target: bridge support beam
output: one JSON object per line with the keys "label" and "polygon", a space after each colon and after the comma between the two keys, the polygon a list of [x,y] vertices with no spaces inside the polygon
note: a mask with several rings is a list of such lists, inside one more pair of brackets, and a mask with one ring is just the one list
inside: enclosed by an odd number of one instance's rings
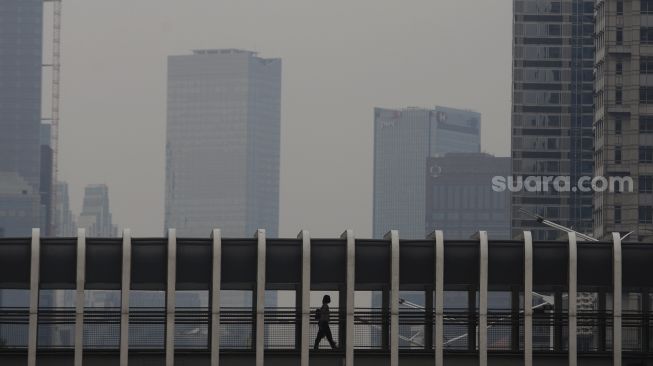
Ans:
{"label": "bridge support beam", "polygon": [[613,314],[613,366],[622,366],[622,258],[621,237],[620,233],[612,233],[613,241]]}
{"label": "bridge support beam", "polygon": [[523,233],[524,237],[524,366],[533,366],[533,250],[532,235],[530,231],[526,231]]}
{"label": "bridge support beam", "polygon": [[130,229],[124,229],[123,232],[122,259],[122,272],[121,295],[121,311],[120,346],[120,366],[128,366],[129,328],[129,299],[131,279],[131,233]]}
{"label": "bridge support beam", "polygon": [[212,271],[211,294],[210,298],[211,304],[211,325],[210,340],[211,366],[219,366],[220,356],[219,358],[220,346],[220,316],[221,264],[222,247],[221,242],[221,233],[220,229],[214,229],[212,232]]}
{"label": "bridge support beam", "polygon": [[355,239],[353,230],[347,230],[342,234],[341,238],[346,239],[346,247],[347,257],[346,264],[347,268],[346,273],[346,313],[345,336],[345,366],[354,366],[354,348],[353,344],[354,336],[354,322],[355,270]]}
{"label": "bridge support beam", "polygon": [[[575,231],[568,233],[569,251],[568,278],[568,359],[569,366],[577,366],[577,240]],[[557,304],[554,306],[562,306],[562,304]]]}
{"label": "bridge support beam", "polygon": [[166,366],[174,366],[174,356],[175,346],[174,342],[175,328],[176,289],[176,251],[177,247],[176,240],[176,233],[175,229],[169,229],[168,232],[167,275],[166,298],[166,320],[165,343],[165,362]]}
{"label": "bridge support beam", "polygon": [[480,264],[479,271],[480,275],[479,282],[479,324],[478,328],[479,336],[479,343],[478,347],[479,351],[479,366],[487,366],[487,352],[488,342],[487,335],[488,295],[488,236],[486,231],[480,231],[479,235],[480,239]]}
{"label": "bridge support beam", "polygon": [[311,264],[311,244],[310,235],[307,230],[302,230],[297,237],[302,240],[302,267],[301,300],[301,324],[300,329],[301,333],[300,342],[300,366],[309,366],[309,351],[311,347],[309,334],[310,324],[310,298]]}
{"label": "bridge support beam", "polygon": [[28,366],[36,366],[37,335],[38,331],[38,313],[39,291],[40,263],[40,230],[37,228],[32,229],[31,246],[30,277],[29,313],[28,334]]}
{"label": "bridge support beam", "polygon": [[391,274],[390,299],[390,366],[399,366],[399,283],[399,267],[400,263],[399,238],[399,233],[397,230],[393,230],[385,235],[385,239],[389,239],[391,242],[391,263],[390,274]]}
{"label": "bridge support beam", "polygon": [[264,322],[265,300],[266,270],[266,233],[264,229],[259,229],[256,234],[258,251],[257,260],[257,274],[256,297],[256,332],[255,347],[256,357],[255,362],[256,366],[264,366],[264,348],[265,326]]}
{"label": "bridge support beam", "polygon": [[84,314],[85,298],[84,294],[85,284],[85,270],[86,248],[86,236],[85,229],[78,229],[77,238],[77,257],[76,280],[76,297],[75,304],[76,308],[75,317],[75,331],[74,354],[74,366],[82,366],[83,362],[83,340],[84,318]]}

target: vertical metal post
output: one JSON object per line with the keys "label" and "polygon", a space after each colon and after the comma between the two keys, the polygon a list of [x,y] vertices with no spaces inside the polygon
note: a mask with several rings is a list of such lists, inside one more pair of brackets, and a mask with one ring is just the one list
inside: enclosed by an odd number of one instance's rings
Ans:
{"label": "vertical metal post", "polygon": [[390,366],[399,366],[399,311],[400,269],[399,231],[393,230],[385,236],[391,240],[391,272],[390,301]]}
{"label": "vertical metal post", "polygon": [[533,250],[532,235],[530,231],[525,231],[524,234],[524,314],[524,366],[533,366]]}
{"label": "vertical metal post", "polygon": [[622,366],[622,262],[621,239],[620,233],[613,233],[613,300],[613,366]]}
{"label": "vertical metal post", "polygon": [[488,291],[488,236],[486,231],[480,231],[480,259],[479,298],[479,366],[487,366],[487,335]]}
{"label": "vertical metal post", "polygon": [[302,240],[302,273],[301,296],[301,322],[300,329],[301,333],[300,342],[300,348],[301,366],[309,366],[309,351],[311,346],[310,343],[309,333],[310,325],[310,302],[311,268],[311,244],[310,235],[307,230],[302,230],[297,237]]}
{"label": "vertical metal post", "polygon": [[443,231],[437,230],[439,231],[435,231],[435,309],[435,366],[444,366],[443,357],[444,329],[443,330],[444,310],[444,242]]}
{"label": "vertical metal post", "polygon": [[82,366],[83,360],[83,345],[84,313],[85,299],[84,295],[85,283],[85,272],[86,244],[85,229],[78,229],[77,240],[77,252],[76,285],[76,298],[75,303],[76,307],[75,320],[75,334],[74,357],[74,366]]}
{"label": "vertical metal post", "polygon": [[38,327],[38,312],[39,290],[40,264],[40,230],[37,228],[32,229],[31,246],[30,279],[30,295],[29,314],[28,337],[28,366],[36,366],[37,337]]}
{"label": "vertical metal post", "polygon": [[568,289],[568,362],[569,366],[577,366],[577,240],[575,231],[568,233],[569,246]]}
{"label": "vertical metal post", "polygon": [[176,289],[176,233],[175,229],[169,229],[168,234],[167,272],[166,301],[166,320],[165,343],[165,360],[166,366],[174,366],[174,356],[175,346],[174,342],[175,328]]}
{"label": "vertical metal post", "polygon": [[210,300],[211,302],[211,329],[210,338],[211,342],[210,346],[211,360],[211,366],[219,366],[220,338],[220,317],[221,263],[221,229],[214,229],[212,232],[212,271],[211,294]]}
{"label": "vertical metal post", "polygon": [[265,300],[266,268],[266,233],[264,229],[259,229],[256,234],[258,250],[257,261],[257,274],[256,297],[256,333],[255,352],[256,366],[264,366],[264,346],[265,326],[264,322]]}
{"label": "vertical metal post", "polygon": [[122,257],[122,272],[121,295],[121,319],[120,342],[120,366],[128,366],[129,328],[129,299],[131,280],[131,233],[130,229],[124,229],[123,234]]}
{"label": "vertical metal post", "polygon": [[346,261],[347,268],[346,279],[346,312],[345,335],[345,366],[354,366],[354,322],[355,270],[355,240],[353,230],[346,230],[341,237],[346,239],[347,260]]}

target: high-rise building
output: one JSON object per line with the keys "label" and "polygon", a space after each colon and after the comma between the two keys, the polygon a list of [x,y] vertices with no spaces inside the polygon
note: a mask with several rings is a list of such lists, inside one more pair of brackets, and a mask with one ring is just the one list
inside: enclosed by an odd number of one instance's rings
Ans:
{"label": "high-rise building", "polygon": [[85,189],[85,193],[83,203],[83,207],[78,220],[78,227],[86,229],[86,235],[90,237],[112,237],[117,236],[117,227],[112,222],[112,216],[109,204],[109,194],[107,185],[103,184],[97,184],[93,185],[88,185]]}
{"label": "high-rise building", "polygon": [[70,208],[70,200],[68,186],[67,182],[58,182],[55,187],[56,193],[58,198],[57,201],[57,206],[54,213],[55,215],[54,219],[55,223],[55,231],[54,235],[60,237],[69,237],[76,236],[76,225],[73,214]]}
{"label": "high-rise building", "polygon": [[397,109],[388,109],[376,108],[374,118],[374,196],[373,235],[378,239],[390,230],[399,230],[401,238],[424,238],[426,234],[425,230],[426,214],[426,164],[428,158],[440,156],[452,152],[480,153],[480,114],[472,111],[441,107],[432,109],[417,108]]}
{"label": "high-rise building", "polygon": [[441,157],[429,158],[427,163],[426,204],[426,227],[425,232],[431,232],[436,229],[444,231],[445,239],[468,239],[474,234],[482,230],[487,231],[490,239],[510,239],[510,191],[506,189],[495,191],[492,182],[494,176],[507,177],[510,173],[512,160],[508,157],[497,157],[482,153],[451,153]]}
{"label": "high-rise building", "polygon": [[31,233],[31,229],[39,226],[39,212],[40,208],[39,193],[33,190],[33,188],[18,172],[4,172],[0,171],[0,237],[15,237],[24,236],[28,233]]}
{"label": "high-rise building", "polygon": [[[17,197],[9,198],[3,194],[5,201],[0,208],[7,212],[19,212],[33,216],[20,221],[33,222],[32,227],[39,227],[40,210],[38,206],[40,201],[41,158],[41,119],[43,0],[1,0],[0,5],[0,172],[9,180],[3,183],[8,187],[4,192],[13,192],[18,184],[20,192],[30,192],[25,195],[21,193]],[[22,235],[29,235],[32,228],[21,225],[13,229],[5,229],[5,235],[10,232]],[[25,202],[28,198],[37,200],[32,203]],[[37,210],[32,209],[36,204]]]}
{"label": "high-rise building", "polygon": [[43,123],[41,126],[41,137],[40,178],[40,221],[41,235],[48,236],[53,234],[52,218],[53,186],[52,182],[53,174],[53,150],[51,144],[51,124]]}
{"label": "high-rise building", "polygon": [[[566,176],[573,183],[583,176],[591,176],[593,172],[593,133],[592,129],[593,109],[594,27],[593,19],[595,1],[571,0],[514,0],[513,49],[512,144],[512,175],[517,179],[532,176]],[[592,229],[592,193],[579,191],[557,192],[553,189],[531,192],[524,190],[512,194],[512,235],[517,236],[524,230],[531,230],[535,239],[555,239],[562,235],[560,231],[542,225],[520,210],[542,215],[551,220],[584,233],[590,233]]]}
{"label": "high-rise building", "polygon": [[612,232],[633,232],[629,238],[642,240],[653,235],[653,47],[653,0],[629,1],[601,0],[596,3],[596,70],[595,93],[596,112],[594,120],[595,140],[596,175],[607,177],[631,177],[635,186],[632,192],[625,186],[625,192],[596,192],[594,198],[594,235],[598,238],[609,238]]}
{"label": "high-rise building", "polygon": [[198,50],[189,55],[170,56],[168,60],[168,75],[165,228],[176,228],[178,236],[205,236],[214,228],[221,228],[225,236],[250,236],[259,228],[266,229],[268,237],[278,236],[280,138],[281,60],[261,58],[254,52],[232,49]]}

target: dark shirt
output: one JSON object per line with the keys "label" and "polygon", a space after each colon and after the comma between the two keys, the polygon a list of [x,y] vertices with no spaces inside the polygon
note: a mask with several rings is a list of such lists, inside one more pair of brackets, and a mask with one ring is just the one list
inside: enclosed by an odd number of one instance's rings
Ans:
{"label": "dark shirt", "polygon": [[322,323],[329,323],[330,319],[330,310],[328,305],[327,304],[323,304],[320,310],[320,318],[319,322]]}

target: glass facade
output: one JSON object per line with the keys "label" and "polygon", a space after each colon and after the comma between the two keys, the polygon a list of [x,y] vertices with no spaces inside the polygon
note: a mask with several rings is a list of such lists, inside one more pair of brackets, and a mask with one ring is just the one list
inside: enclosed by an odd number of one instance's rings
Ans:
{"label": "glass facade", "polygon": [[[16,196],[10,197],[6,194],[1,199],[3,203],[0,207],[0,235],[30,235],[31,228],[39,226],[38,194],[40,190],[40,173],[41,145],[40,140],[41,118],[43,4],[42,0],[2,0],[0,4],[0,172],[19,175],[14,180],[24,181],[28,186]],[[13,189],[5,187],[4,191],[9,191]],[[26,202],[36,200],[35,203]]]}
{"label": "glass facade", "polygon": [[166,203],[165,228],[176,228],[178,236],[205,236],[214,228],[221,228],[224,236],[249,236],[259,228],[266,229],[269,237],[278,236],[280,130],[281,59],[260,59],[254,52],[226,49],[195,51],[192,55],[170,56],[168,62],[168,110],[166,160]]}
{"label": "glass facade", "polygon": [[[594,1],[568,0],[514,0],[513,53],[512,163],[513,177],[542,176],[570,176],[571,182],[575,182],[582,176],[591,176],[593,172],[593,75],[594,57],[593,36]],[[529,229],[536,239],[557,239],[561,232],[542,225],[522,213],[520,209],[541,215],[550,220],[584,233],[590,233],[592,229],[592,192],[565,192],[559,193],[549,188],[548,192],[530,192],[522,191],[513,193],[512,222],[512,235],[516,236]]]}
{"label": "glass facade", "polygon": [[411,108],[400,110],[376,108],[374,123],[374,208],[373,229],[374,237],[379,238],[390,230],[399,230],[402,238],[425,238],[426,196],[426,158],[440,156],[449,152],[480,152],[480,114],[472,111],[441,107],[433,109]]}

